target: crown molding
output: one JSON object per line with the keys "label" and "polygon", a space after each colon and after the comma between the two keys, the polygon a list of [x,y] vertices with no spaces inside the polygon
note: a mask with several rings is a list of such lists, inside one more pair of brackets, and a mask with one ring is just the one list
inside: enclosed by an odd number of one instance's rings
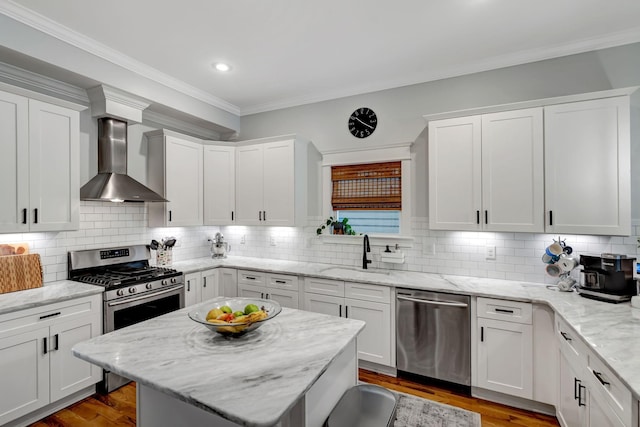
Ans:
{"label": "crown molding", "polygon": [[99,42],[70,29],[11,0],[0,1],[0,13],[68,44],[141,76],[215,107],[236,115],[240,115],[240,108],[222,99],[159,71]]}
{"label": "crown molding", "polygon": [[291,98],[242,108],[240,116],[243,116],[315,103],[380,91],[418,84],[519,65],[545,60],[640,42],[640,27],[630,29],[599,37],[584,39],[558,45],[516,52],[511,54],[492,57],[484,60],[458,66],[436,70],[431,73],[408,79],[400,79],[379,84],[366,86],[353,90],[326,91],[321,95],[311,95]]}
{"label": "crown molding", "polygon": [[152,127],[163,128],[167,128],[175,131],[182,132],[201,139],[220,140],[223,138],[223,134],[214,130],[183,121],[161,113],[145,110],[142,116],[142,123]]}
{"label": "crown molding", "polygon": [[20,68],[16,67],[12,65],[0,62],[0,80],[6,83],[38,92],[45,92],[51,95],[60,97],[84,105],[89,105],[89,99],[84,89]]}

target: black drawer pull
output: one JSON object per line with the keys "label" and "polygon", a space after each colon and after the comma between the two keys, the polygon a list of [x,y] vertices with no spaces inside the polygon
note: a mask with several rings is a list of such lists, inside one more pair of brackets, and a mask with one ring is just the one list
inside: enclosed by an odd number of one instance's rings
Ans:
{"label": "black drawer pull", "polygon": [[34,210],[34,224],[37,224],[38,222],[38,210],[36,207]]}
{"label": "black drawer pull", "polygon": [[579,384],[578,387],[578,405],[581,406],[586,406],[586,403],[583,403],[582,398],[582,390],[585,389],[586,391],[586,387]]}
{"label": "black drawer pull", "polygon": [[484,342],[484,327],[481,327],[481,342]]}
{"label": "black drawer pull", "polygon": [[574,400],[578,400],[579,399],[578,390],[578,386],[581,382],[581,381],[574,377]]}
{"label": "black drawer pull", "polygon": [[339,317],[342,317],[342,305],[339,305]]}
{"label": "black drawer pull", "polygon": [[62,313],[60,312],[56,312],[46,315],[40,316],[39,319],[42,320],[48,318],[54,317],[59,315]]}
{"label": "black drawer pull", "polygon": [[56,350],[56,352],[59,348],[59,334],[57,334],[54,336],[55,340],[54,350]]}
{"label": "black drawer pull", "polygon": [[44,337],[43,340],[44,353],[42,354],[46,354],[48,353],[47,342],[47,337]]}
{"label": "black drawer pull", "polygon": [[514,310],[504,309],[497,308],[496,307],[495,312],[503,313],[514,314]]}
{"label": "black drawer pull", "polygon": [[485,224],[488,224],[488,212],[489,211],[485,210]]}
{"label": "black drawer pull", "polygon": [[607,386],[610,385],[610,382],[605,381],[602,377],[602,373],[592,370],[592,371],[594,375],[603,386]]}
{"label": "black drawer pull", "polygon": [[173,211],[169,210],[169,222],[173,221],[172,220],[172,212]]}
{"label": "black drawer pull", "polygon": [[251,276],[246,276],[244,277],[248,280],[256,280],[256,278]]}
{"label": "black drawer pull", "polygon": [[477,224],[480,224],[480,212],[478,209],[476,212],[476,216]]}
{"label": "black drawer pull", "polygon": [[23,224],[27,224],[27,210],[28,209],[24,208],[22,213],[23,213],[22,225]]}
{"label": "black drawer pull", "polygon": [[204,277],[203,280],[203,288],[206,288],[206,277]]}
{"label": "black drawer pull", "polygon": [[286,281],[280,280],[275,280],[275,283],[282,284],[286,284]]}
{"label": "black drawer pull", "polygon": [[567,341],[572,341],[572,338],[568,336],[565,332],[560,332],[561,336]]}

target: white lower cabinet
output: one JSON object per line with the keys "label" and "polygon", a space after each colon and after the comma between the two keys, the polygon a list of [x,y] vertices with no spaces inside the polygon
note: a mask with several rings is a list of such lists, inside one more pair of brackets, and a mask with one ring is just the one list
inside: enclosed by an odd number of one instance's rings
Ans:
{"label": "white lower cabinet", "polygon": [[238,296],[262,299],[270,299],[274,300],[284,307],[299,309],[299,290],[298,277],[293,275],[277,274],[259,272],[244,270],[238,270]]}
{"label": "white lower cabinet", "polygon": [[221,295],[219,277],[217,269],[212,269],[204,271],[186,274],[185,277],[185,307],[190,306],[199,302],[214,298]]}
{"label": "white lower cabinet", "polygon": [[102,295],[91,296],[7,314],[0,316],[0,398],[0,425],[10,422],[91,386],[100,381],[102,377],[102,370],[96,366],[75,357],[71,352],[71,348],[76,344],[101,334],[102,314]]}
{"label": "white lower cabinet", "polygon": [[559,385],[558,398],[556,407],[558,420],[563,427],[635,427],[632,394],[588,347],[568,326],[563,320],[556,316],[557,338],[559,342]]}
{"label": "white lower cabinet", "polygon": [[312,278],[305,278],[304,285],[304,299],[303,306],[304,310],[366,321],[366,326],[357,339],[358,359],[388,366],[391,366],[391,331],[392,327],[390,306],[391,300],[390,287]]}

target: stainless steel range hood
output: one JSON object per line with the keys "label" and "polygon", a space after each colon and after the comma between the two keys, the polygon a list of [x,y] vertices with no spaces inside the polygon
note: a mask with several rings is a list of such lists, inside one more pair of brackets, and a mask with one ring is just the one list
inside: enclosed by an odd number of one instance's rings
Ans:
{"label": "stainless steel range hood", "polygon": [[108,117],[98,118],[98,174],[80,188],[80,200],[123,202],[167,202],[167,200],[155,192],[127,175],[127,122]]}

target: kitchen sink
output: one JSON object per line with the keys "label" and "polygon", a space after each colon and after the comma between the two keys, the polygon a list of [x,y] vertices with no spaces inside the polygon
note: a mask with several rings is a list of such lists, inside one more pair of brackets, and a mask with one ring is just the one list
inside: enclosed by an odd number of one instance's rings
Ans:
{"label": "kitchen sink", "polygon": [[330,267],[321,271],[323,273],[332,274],[330,273],[340,274],[357,273],[361,273],[366,275],[375,274],[387,276],[390,274],[390,270],[375,269],[375,268],[364,269],[357,267],[353,267],[345,266],[343,267]]}

